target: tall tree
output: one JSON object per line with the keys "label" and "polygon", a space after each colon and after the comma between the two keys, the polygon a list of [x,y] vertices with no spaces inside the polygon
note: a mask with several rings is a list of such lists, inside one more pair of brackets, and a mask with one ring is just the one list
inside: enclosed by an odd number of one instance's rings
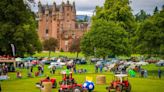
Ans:
{"label": "tall tree", "polygon": [[96,55],[98,57],[102,57],[104,58],[109,55],[128,55],[130,50],[126,48],[129,48],[128,35],[128,34],[125,29],[117,25],[113,22],[109,22],[104,20],[97,20],[92,26],[91,30],[85,35],[84,36],[81,42],[81,48],[83,53],[87,55]]}
{"label": "tall tree", "polygon": [[157,5],[154,9],[154,14],[159,13],[159,12]]}
{"label": "tall tree", "polygon": [[53,38],[50,38],[48,39],[43,42],[44,50],[48,50],[49,52],[49,58],[50,58],[52,50],[53,51],[55,51],[58,45],[58,43],[57,39]]}
{"label": "tall tree", "polygon": [[135,15],[136,19],[136,21],[142,22],[151,15],[145,14],[147,13],[143,10],[139,10],[141,11]]}
{"label": "tall tree", "polygon": [[164,10],[163,8],[160,12],[155,14],[149,18],[144,21],[141,25],[137,32],[138,38],[136,44],[138,41],[138,45],[137,48],[139,52],[140,50],[140,53],[151,54],[149,55],[153,54],[160,55],[164,54],[163,51],[164,53],[163,49],[164,51],[164,25],[163,27],[164,23]]}
{"label": "tall tree", "polygon": [[129,0],[105,0],[104,6],[102,7],[96,7],[96,14],[92,19],[92,24],[91,31],[88,32],[83,38],[81,42],[81,48],[83,53],[91,55],[95,55],[94,53],[99,56],[104,57],[108,54],[108,55],[113,54],[118,55],[123,54],[127,55],[130,53],[131,45],[131,37],[133,37],[135,29],[135,20],[130,7],[129,4]]}
{"label": "tall tree", "polygon": [[1,24],[0,31],[0,43],[1,47],[0,48],[0,54],[7,54],[11,55],[11,49],[10,44],[14,44],[16,49],[16,55],[22,56],[26,53],[28,54],[32,54],[36,51],[40,51],[42,48],[41,49],[41,44],[38,38],[38,36],[36,30],[36,26],[35,17],[34,13],[32,13],[28,5],[24,3],[24,0],[1,0],[0,3],[0,26]]}
{"label": "tall tree", "polygon": [[78,55],[81,50],[80,47],[80,38],[75,38],[72,42],[72,43],[69,48],[69,51],[72,52],[76,52],[77,54],[76,58],[78,58]]}

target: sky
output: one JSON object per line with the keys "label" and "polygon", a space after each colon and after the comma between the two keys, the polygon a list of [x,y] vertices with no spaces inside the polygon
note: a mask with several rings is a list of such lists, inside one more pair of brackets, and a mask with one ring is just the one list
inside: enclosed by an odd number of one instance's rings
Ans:
{"label": "sky", "polygon": [[[130,5],[133,11],[133,15],[134,14],[138,13],[141,9],[145,10],[148,14],[152,14],[155,7],[156,7],[157,5],[160,10],[163,4],[164,6],[164,0],[130,0],[132,1]],[[77,13],[77,15],[87,15],[92,16],[93,14],[93,12],[96,6],[103,6],[103,5],[105,1],[106,0],[69,0],[71,2],[75,1]],[[61,4],[62,1],[66,2],[67,0],[35,0],[36,2],[41,1],[42,4],[51,4],[55,1],[57,4]],[[37,4],[36,7],[31,8],[35,11],[37,11]]]}

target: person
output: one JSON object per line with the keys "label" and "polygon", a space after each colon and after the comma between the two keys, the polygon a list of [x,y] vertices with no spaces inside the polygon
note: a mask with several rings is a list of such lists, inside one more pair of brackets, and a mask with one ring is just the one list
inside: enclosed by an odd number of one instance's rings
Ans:
{"label": "person", "polygon": [[45,78],[48,80],[50,80],[50,77],[48,76]]}
{"label": "person", "polygon": [[55,74],[56,67],[54,65],[51,70],[51,73],[54,74]]}
{"label": "person", "polygon": [[74,63],[73,70],[75,74],[76,72],[76,65]]}
{"label": "person", "polygon": [[17,78],[22,78],[22,75],[18,70],[17,74]]}
{"label": "person", "polygon": [[44,65],[42,65],[41,70],[42,75],[44,72]]}
{"label": "person", "polygon": [[146,68],[144,71],[144,78],[147,78],[148,74]]}
{"label": "person", "polygon": [[161,80],[161,74],[162,72],[160,68],[158,70],[158,76]]}
{"label": "person", "polygon": [[102,73],[103,65],[101,63],[100,68],[100,73]]}
{"label": "person", "polygon": [[31,68],[31,72],[33,72],[33,66],[31,66],[30,70]]}
{"label": "person", "polygon": [[141,77],[145,76],[144,75],[144,70],[142,68],[141,73]]}
{"label": "person", "polygon": [[95,73],[99,72],[98,71],[98,65],[95,65]]}

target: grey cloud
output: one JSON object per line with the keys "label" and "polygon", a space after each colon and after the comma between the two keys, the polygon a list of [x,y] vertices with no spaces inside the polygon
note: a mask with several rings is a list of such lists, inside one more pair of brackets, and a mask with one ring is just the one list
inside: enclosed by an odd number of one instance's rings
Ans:
{"label": "grey cloud", "polygon": [[133,10],[133,11],[134,14],[138,13],[141,9],[145,10],[147,13],[152,14],[153,11],[156,6],[157,6],[160,10],[163,4],[164,6],[164,0],[132,0],[131,6]]}
{"label": "grey cloud", "polygon": [[[157,7],[158,5],[159,9],[160,9],[164,3],[164,0],[130,0],[133,2],[129,5],[132,7],[133,13],[134,14],[138,13],[141,9],[145,10],[147,13],[151,14],[153,11],[156,5]],[[97,5],[100,6],[102,6],[104,4],[105,0],[69,0],[70,2],[70,3],[74,1],[75,1],[76,5],[77,12],[80,11],[89,12],[93,12],[93,11]],[[42,4],[51,4],[55,1],[57,4],[61,4],[62,1],[66,2],[68,0],[39,0],[41,1]],[[36,11],[37,9],[36,7],[32,9]],[[34,0],[37,2],[40,1],[38,0]]]}

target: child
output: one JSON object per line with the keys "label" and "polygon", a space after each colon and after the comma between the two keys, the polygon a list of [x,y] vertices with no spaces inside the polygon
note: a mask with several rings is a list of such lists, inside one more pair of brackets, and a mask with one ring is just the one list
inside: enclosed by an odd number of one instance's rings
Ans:
{"label": "child", "polygon": [[20,72],[17,72],[17,78],[22,78],[22,76]]}

